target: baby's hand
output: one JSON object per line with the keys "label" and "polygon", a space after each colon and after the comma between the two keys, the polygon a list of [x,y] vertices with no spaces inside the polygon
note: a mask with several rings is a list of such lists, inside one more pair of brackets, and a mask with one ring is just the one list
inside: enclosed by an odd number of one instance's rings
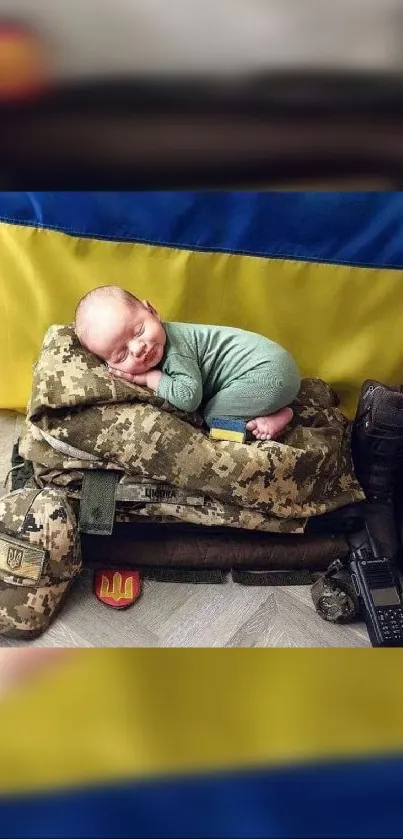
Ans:
{"label": "baby's hand", "polygon": [[162,376],[162,371],[156,369],[148,371],[145,375],[146,377],[146,386],[153,391],[157,390],[160,380]]}
{"label": "baby's hand", "polygon": [[154,391],[157,389],[162,373],[160,370],[152,370],[142,374],[135,375],[129,374],[112,367],[108,366],[108,370],[115,376],[129,382],[130,383],[145,386]]}
{"label": "baby's hand", "polygon": [[112,367],[108,365],[108,369],[110,373],[116,377],[120,378],[130,383],[139,385],[143,386],[147,386],[147,379],[148,373],[141,374],[137,375],[133,375]]}

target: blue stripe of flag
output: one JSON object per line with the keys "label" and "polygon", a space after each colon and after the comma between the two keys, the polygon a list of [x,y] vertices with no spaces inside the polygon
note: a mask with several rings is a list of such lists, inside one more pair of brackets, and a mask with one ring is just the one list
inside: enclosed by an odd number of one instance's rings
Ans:
{"label": "blue stripe of flag", "polygon": [[114,192],[0,192],[0,220],[58,230],[76,236],[101,238],[125,242],[142,242],[196,250],[227,252],[294,260],[315,261],[374,267],[403,268],[403,193],[373,192],[263,192]]}
{"label": "blue stripe of flag", "polygon": [[403,833],[403,757],[375,759],[249,772],[240,772],[180,779],[162,779],[113,785],[106,787],[22,796],[0,800],[0,837],[10,839],[91,839],[127,839],[133,837],[158,837],[205,839],[272,837],[288,837],[294,839],[305,837],[348,837],[352,839],[356,837],[401,837]]}

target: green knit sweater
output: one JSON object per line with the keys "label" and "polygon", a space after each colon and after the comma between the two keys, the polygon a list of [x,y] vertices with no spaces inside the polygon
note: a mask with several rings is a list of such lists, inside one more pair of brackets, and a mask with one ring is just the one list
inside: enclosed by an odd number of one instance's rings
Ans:
{"label": "green knit sweater", "polygon": [[[183,411],[192,412],[220,391],[229,388],[241,397],[244,392],[249,399],[251,382],[256,396],[268,397],[270,388],[270,375],[273,377],[273,390],[279,381],[287,388],[287,379],[292,378],[290,402],[298,390],[300,379],[297,369],[290,354],[278,344],[258,334],[236,328],[171,322],[163,322],[167,338],[164,353],[160,366],[163,372],[156,394]],[[248,411],[253,417],[253,409]]]}

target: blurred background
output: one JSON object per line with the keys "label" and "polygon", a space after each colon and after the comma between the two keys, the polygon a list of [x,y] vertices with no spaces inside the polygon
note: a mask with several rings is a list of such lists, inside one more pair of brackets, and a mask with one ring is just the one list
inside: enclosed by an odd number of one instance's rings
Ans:
{"label": "blurred background", "polygon": [[402,164],[402,126],[401,122],[403,6],[401,0],[183,0],[68,0],[0,0],[0,188],[52,187],[89,188],[113,186],[313,186],[318,185],[387,187],[400,185]]}
{"label": "blurred background", "polygon": [[298,0],[175,0],[168,4],[163,0],[72,0],[67,3],[53,0],[1,0],[0,9],[3,15],[30,25],[53,47],[54,77],[59,81],[95,78],[102,76],[177,74],[215,77],[219,74],[241,74],[264,73],[269,70],[309,67],[339,69],[400,70],[402,61],[398,24],[401,18],[401,3],[396,0],[306,0],[302,3]]}
{"label": "blurred background", "polygon": [[[0,189],[213,188],[399,188],[403,183],[402,70],[403,2],[397,0],[66,0],[0,0]],[[2,698],[2,760],[0,764],[0,837],[87,836],[396,836],[401,835],[402,719],[403,688],[399,651],[354,651],[246,650],[234,660],[234,650],[196,651],[91,650],[41,674]]]}

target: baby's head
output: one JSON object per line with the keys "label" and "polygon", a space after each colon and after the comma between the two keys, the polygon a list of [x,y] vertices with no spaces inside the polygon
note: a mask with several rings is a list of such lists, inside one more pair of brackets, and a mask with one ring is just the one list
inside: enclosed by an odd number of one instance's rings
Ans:
{"label": "baby's head", "polygon": [[146,301],[141,301],[127,291],[115,286],[104,286],[89,292],[78,304],[75,316],[75,331],[80,342],[83,346],[103,360],[111,367],[132,375],[139,375],[147,372],[158,365],[163,356],[166,339],[166,334],[157,311]]}

